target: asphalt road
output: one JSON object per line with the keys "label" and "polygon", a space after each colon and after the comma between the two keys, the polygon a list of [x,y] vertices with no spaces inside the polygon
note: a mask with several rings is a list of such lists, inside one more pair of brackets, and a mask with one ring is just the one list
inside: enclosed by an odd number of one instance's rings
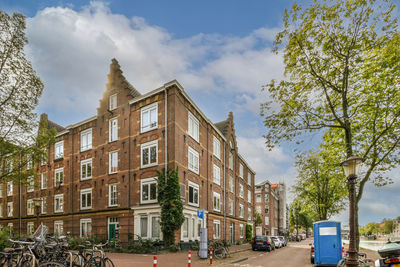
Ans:
{"label": "asphalt road", "polygon": [[[310,258],[310,247],[307,241],[303,241],[301,242],[289,243],[288,246],[271,252],[251,251],[241,253],[237,259],[231,263],[224,264],[223,266],[248,267],[311,267]],[[244,260],[243,261],[235,262],[239,260]],[[242,259],[248,258],[245,260]]]}

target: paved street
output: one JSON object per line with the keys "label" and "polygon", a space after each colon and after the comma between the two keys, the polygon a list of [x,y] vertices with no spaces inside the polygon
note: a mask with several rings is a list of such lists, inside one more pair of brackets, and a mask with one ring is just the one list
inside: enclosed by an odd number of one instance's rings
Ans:
{"label": "paved street", "polygon": [[[250,267],[264,266],[271,267],[293,266],[294,267],[306,267],[313,266],[310,264],[308,240],[297,243],[291,243],[286,247],[270,252],[256,251],[248,250],[241,252],[232,254],[230,257],[222,261],[214,261],[214,266],[227,266]],[[153,255],[123,254],[110,254],[107,255],[114,261],[116,267],[141,266],[153,266]],[[179,253],[175,253],[160,255],[158,255],[158,267],[170,267],[187,266],[187,252],[181,252]],[[200,260],[195,252],[193,256],[192,265],[194,267],[209,266],[208,260]]]}

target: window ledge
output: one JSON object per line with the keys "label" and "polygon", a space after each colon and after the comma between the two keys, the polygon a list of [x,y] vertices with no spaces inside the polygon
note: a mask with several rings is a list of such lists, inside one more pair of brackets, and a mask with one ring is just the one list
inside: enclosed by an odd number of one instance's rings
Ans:
{"label": "window ledge", "polygon": [[109,208],[113,208],[118,207],[118,204],[114,204],[116,205],[108,205]]}
{"label": "window ledge", "polygon": [[92,147],[88,148],[86,148],[82,149],[81,147],[80,152],[83,152],[88,151],[92,149]]}
{"label": "window ledge", "polygon": [[93,178],[91,177],[87,178],[81,178],[80,181],[92,180],[91,179]]}
{"label": "window ledge", "polygon": [[149,200],[145,201],[141,200],[140,203],[141,204],[153,204],[159,202],[156,200]]}
{"label": "window ledge", "polygon": [[141,164],[141,169],[150,168],[151,167],[158,166],[158,163],[152,163],[154,164],[142,165]]}
{"label": "window ledge", "polygon": [[64,159],[63,155],[62,157],[56,158],[55,157],[54,162],[62,161]]}
{"label": "window ledge", "polygon": [[188,201],[187,204],[191,206],[199,207],[199,204],[193,203],[192,203]]}
{"label": "window ledge", "polygon": [[146,133],[154,130],[158,129],[158,125],[149,129],[143,130],[141,128],[140,134]]}

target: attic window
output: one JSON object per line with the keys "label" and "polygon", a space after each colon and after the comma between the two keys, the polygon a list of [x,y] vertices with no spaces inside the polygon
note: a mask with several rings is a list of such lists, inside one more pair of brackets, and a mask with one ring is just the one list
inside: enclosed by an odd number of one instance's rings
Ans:
{"label": "attic window", "polygon": [[110,96],[109,99],[109,110],[113,110],[117,108],[117,94],[114,94]]}

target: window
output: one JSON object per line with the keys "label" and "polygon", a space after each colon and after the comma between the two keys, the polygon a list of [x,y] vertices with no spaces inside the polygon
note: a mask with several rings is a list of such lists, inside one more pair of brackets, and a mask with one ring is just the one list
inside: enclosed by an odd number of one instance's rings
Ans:
{"label": "window", "polygon": [[27,192],[33,192],[34,190],[34,178],[33,176],[29,176],[27,179]]}
{"label": "window", "polygon": [[188,147],[188,169],[194,172],[194,173],[199,174],[199,153],[190,147]]}
{"label": "window", "polygon": [[13,217],[13,202],[8,202],[7,205],[7,216],[9,217]]}
{"label": "window", "polygon": [[149,167],[157,165],[158,155],[157,157],[158,151],[158,141],[156,140],[154,141],[142,144],[141,147],[141,166],[142,168]]}
{"label": "window", "polygon": [[265,194],[264,196],[265,202],[269,202],[269,194]]}
{"label": "window", "polygon": [[257,205],[256,208],[257,213],[261,214],[261,206]]}
{"label": "window", "polygon": [[152,216],[151,219],[151,238],[156,239],[160,239],[161,228],[160,225],[160,217],[158,216]]}
{"label": "window", "polygon": [[213,207],[215,211],[220,211],[220,194],[216,192],[213,192]]}
{"label": "window", "polygon": [[265,225],[269,225],[269,217],[267,216],[265,216]]}
{"label": "window", "polygon": [[256,197],[256,201],[257,203],[261,203],[261,194],[257,194]]}
{"label": "window", "polygon": [[92,147],[92,128],[85,130],[81,132],[81,144],[80,142],[81,147],[81,151],[85,151],[91,149]]}
{"label": "window", "polygon": [[54,212],[63,212],[63,194],[59,194],[54,196]]}
{"label": "window", "polygon": [[110,184],[109,187],[109,205],[110,207],[115,206],[117,206],[118,202],[118,195],[117,188],[117,184]]}
{"label": "window", "polygon": [[240,224],[240,238],[243,238],[244,236],[244,225],[242,224]]}
{"label": "window", "polygon": [[32,155],[28,155],[27,158],[27,163],[26,167],[27,165],[27,170],[33,169],[32,168],[33,166]]}
{"label": "window", "polygon": [[141,216],[140,219],[140,236],[143,238],[147,238],[148,222],[148,217],[146,216]]}
{"label": "window", "polygon": [[251,203],[252,201],[252,194],[250,190],[248,190],[248,202]]}
{"label": "window", "polygon": [[91,236],[92,230],[92,220],[90,219],[81,219],[80,222],[80,237],[87,237]]}
{"label": "window", "polygon": [[34,203],[33,199],[28,199],[27,202],[27,215],[34,215]]}
{"label": "window", "polygon": [[114,118],[109,120],[109,142],[112,142],[118,140],[118,118]]}
{"label": "window", "polygon": [[213,152],[214,156],[216,156],[219,160],[221,157],[221,147],[220,142],[217,137],[214,136],[213,141]]}
{"label": "window", "polygon": [[242,164],[243,163],[240,163],[239,168],[239,175],[242,179],[243,177],[244,168]]}
{"label": "window", "polygon": [[251,212],[252,214],[251,209],[249,206],[248,211],[248,220],[252,220],[252,215]]}
{"label": "window", "polygon": [[198,142],[199,142],[199,120],[190,112],[188,112],[188,132],[191,137]]}
{"label": "window", "polygon": [[54,234],[57,236],[59,236],[63,234],[63,221],[55,221],[54,224]]}
{"label": "window", "polygon": [[27,235],[29,236],[33,234],[34,232],[34,222],[28,222],[27,225]]}
{"label": "window", "polygon": [[239,216],[240,218],[244,218],[244,208],[243,204],[239,204]]}
{"label": "window", "polygon": [[241,198],[244,198],[244,189],[243,184],[239,184],[239,194]]}
{"label": "window", "polygon": [[229,191],[233,193],[234,191],[234,180],[232,176],[229,176]]}
{"label": "window", "polygon": [[63,158],[64,152],[63,145],[64,147],[64,141],[60,141],[56,143],[55,144],[55,155],[54,159],[59,159]]}
{"label": "window", "polygon": [[41,173],[41,189],[45,189],[47,188],[47,184],[46,173]]}
{"label": "window", "polygon": [[80,194],[81,198],[81,209],[91,209],[92,207],[92,188],[88,188],[90,189],[85,189],[81,190]]}
{"label": "window", "polygon": [[41,213],[44,214],[47,212],[47,208],[46,197],[42,198],[41,199]]}
{"label": "window", "polygon": [[142,179],[141,182],[141,203],[156,203],[157,201],[157,182],[156,178],[149,178],[145,179]]}
{"label": "window", "polygon": [[13,183],[14,182],[10,181],[8,182],[7,183],[7,196],[12,196],[13,194]]}
{"label": "window", "polygon": [[269,184],[265,184],[265,192],[269,192]]}
{"label": "window", "polygon": [[117,108],[117,94],[114,94],[110,96],[109,99],[109,110],[111,111]]}
{"label": "window", "polygon": [[252,183],[252,177],[250,172],[248,172],[248,185],[250,185],[251,187]]}
{"label": "window", "polygon": [[199,206],[199,186],[196,184],[189,181],[189,187],[188,185],[189,191],[189,196],[188,203],[192,205]]}
{"label": "window", "polygon": [[215,184],[216,182],[216,184],[220,185],[220,179],[221,181],[220,174],[220,168],[218,166],[214,164],[213,167],[213,180]]}
{"label": "window", "polygon": [[219,220],[214,220],[213,223],[213,231],[214,229],[213,238],[216,239],[220,239],[220,235],[221,231],[220,222]]}
{"label": "window", "polygon": [[63,180],[64,182],[63,175],[63,168],[57,168],[59,169],[55,169],[55,180],[54,178],[55,185],[56,187],[62,185],[63,185]]}
{"label": "window", "polygon": [[[3,205],[0,201],[0,218],[4,217],[3,216]],[[1,232],[1,227],[0,230]]]}
{"label": "window", "polygon": [[3,184],[0,184],[0,198],[4,197],[3,196]]}
{"label": "window", "polygon": [[269,212],[269,206],[266,205],[265,208],[265,213],[268,214]]}
{"label": "window", "polygon": [[233,201],[232,199],[229,199],[229,215],[233,215],[234,206]]}
{"label": "window", "polygon": [[151,104],[142,108],[141,111],[141,133],[149,131],[157,128],[157,124],[158,120],[157,116],[157,112],[158,102]]}
{"label": "window", "polygon": [[229,169],[233,170],[233,155],[231,151],[229,154]]}
{"label": "window", "polygon": [[189,220],[186,216],[182,226],[182,237],[184,238],[188,238],[189,236]]}
{"label": "window", "polygon": [[9,174],[11,174],[13,171],[13,161],[11,160],[7,160],[6,163],[6,169]]}
{"label": "window", "polygon": [[118,169],[118,151],[114,151],[109,153],[109,174],[117,173]]}
{"label": "window", "polygon": [[81,180],[85,180],[93,178],[92,177],[92,159],[81,160]]}
{"label": "window", "polygon": [[158,216],[152,216],[154,215],[149,216],[145,215],[147,216],[141,216],[139,222],[140,220],[140,231],[139,233],[140,237],[145,238],[160,239],[161,237],[160,217]]}

